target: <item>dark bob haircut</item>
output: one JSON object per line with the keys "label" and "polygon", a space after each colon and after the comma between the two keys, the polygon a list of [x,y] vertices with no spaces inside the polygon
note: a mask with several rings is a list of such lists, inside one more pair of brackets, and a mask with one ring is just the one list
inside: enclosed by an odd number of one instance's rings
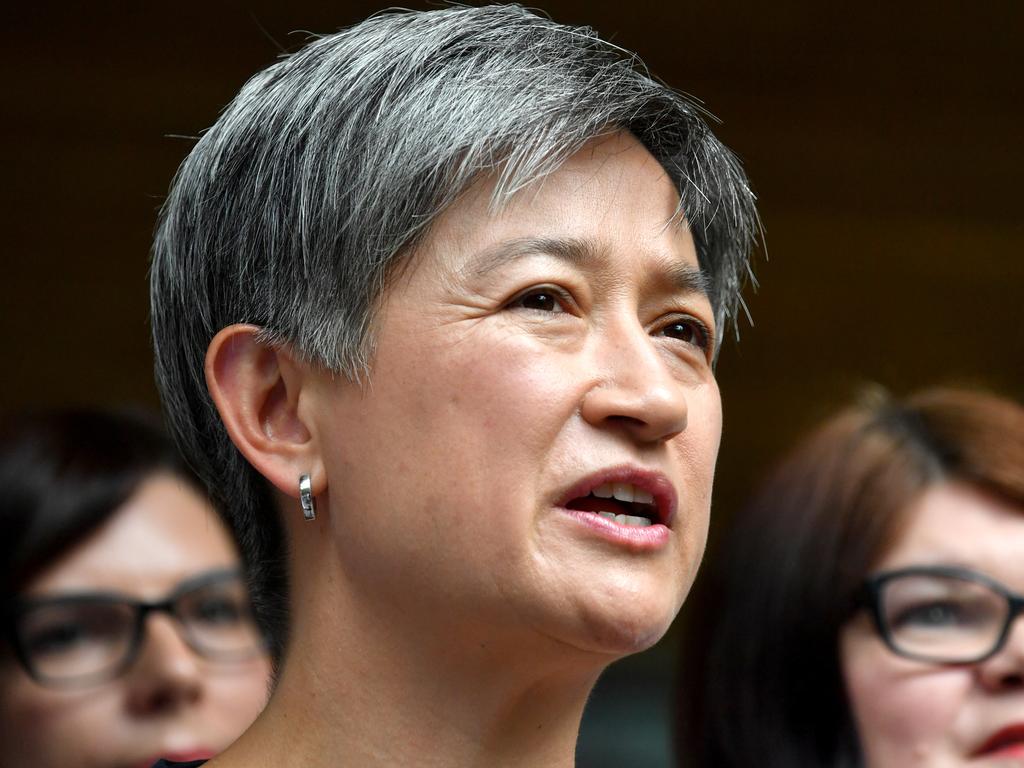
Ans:
{"label": "dark bob haircut", "polygon": [[829,419],[777,468],[722,541],[724,548],[699,592],[697,611],[703,620],[685,642],[678,701],[680,765],[698,768],[853,768],[864,763],[840,670],[838,639],[841,628],[853,615],[853,596],[879,560],[899,540],[908,521],[904,512],[924,490],[945,482],[962,482],[1024,509],[1024,408],[1010,400],[967,390],[934,389],[897,402],[877,394]]}
{"label": "dark bob haircut", "polygon": [[151,475],[162,472],[174,474],[202,493],[200,484],[183,462],[157,422],[140,413],[82,410],[51,411],[9,417],[0,423],[0,579],[5,599],[9,599],[36,575],[109,519]]}

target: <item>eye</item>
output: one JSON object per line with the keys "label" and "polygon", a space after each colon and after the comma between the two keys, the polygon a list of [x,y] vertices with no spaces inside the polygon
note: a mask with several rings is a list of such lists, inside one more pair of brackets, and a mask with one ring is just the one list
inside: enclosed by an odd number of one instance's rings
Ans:
{"label": "eye", "polygon": [[712,348],[712,336],[710,331],[704,323],[696,318],[686,316],[674,318],[661,327],[659,333],[666,337],[678,340],[702,350],[706,353]]}
{"label": "eye", "polygon": [[1000,620],[990,604],[980,600],[960,599],[953,597],[945,600],[936,600],[910,606],[901,611],[891,620],[892,626],[925,629],[934,629],[952,627],[964,628],[997,624]]}
{"label": "eye", "polygon": [[195,628],[202,626],[211,627],[233,625],[243,623],[249,618],[248,597],[241,582],[236,580],[232,580],[225,583],[204,586],[180,596],[176,608],[178,615]]}
{"label": "eye", "polygon": [[979,624],[979,612],[955,601],[936,601],[909,607],[892,619],[892,626],[899,628],[939,629],[970,626]]}
{"label": "eye", "polygon": [[529,289],[520,294],[506,306],[512,309],[524,309],[537,312],[550,313],[559,313],[568,312],[573,300],[562,290],[551,286],[540,286]]}
{"label": "eye", "polygon": [[33,654],[55,654],[67,652],[71,649],[85,640],[86,633],[83,627],[72,623],[62,623],[43,628],[27,638],[26,644]]}
{"label": "eye", "polygon": [[65,654],[118,642],[131,625],[132,619],[130,612],[126,615],[122,606],[98,605],[80,605],[72,607],[63,606],[59,607],[48,606],[38,610],[49,612],[49,616],[29,620],[31,625],[22,629],[26,650],[35,655],[54,655]]}
{"label": "eye", "polygon": [[211,596],[197,602],[193,609],[193,616],[196,620],[211,624],[235,623],[243,619],[244,609],[234,601],[226,597]]}

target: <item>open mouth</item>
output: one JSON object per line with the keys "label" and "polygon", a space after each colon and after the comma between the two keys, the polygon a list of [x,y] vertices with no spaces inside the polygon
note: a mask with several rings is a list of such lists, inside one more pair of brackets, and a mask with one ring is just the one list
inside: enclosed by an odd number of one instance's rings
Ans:
{"label": "open mouth", "polygon": [[592,489],[587,495],[574,498],[564,505],[568,509],[596,514],[622,525],[634,527],[646,527],[661,522],[660,516],[653,495],[648,491],[629,483],[604,483]]}

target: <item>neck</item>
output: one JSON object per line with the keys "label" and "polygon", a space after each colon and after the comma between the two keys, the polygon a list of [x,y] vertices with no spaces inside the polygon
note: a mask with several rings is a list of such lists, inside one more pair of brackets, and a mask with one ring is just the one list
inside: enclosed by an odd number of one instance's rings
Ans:
{"label": "neck", "polygon": [[236,745],[215,761],[215,768],[231,768],[236,765],[384,767],[414,765],[429,767],[572,768],[582,710],[597,677],[612,658],[575,649],[550,638],[515,635],[473,622],[438,622],[436,611],[410,612],[407,606],[388,606],[380,600],[356,600],[343,578],[319,579],[314,588],[295,591],[305,597],[293,607],[293,638],[279,682],[264,713]]}

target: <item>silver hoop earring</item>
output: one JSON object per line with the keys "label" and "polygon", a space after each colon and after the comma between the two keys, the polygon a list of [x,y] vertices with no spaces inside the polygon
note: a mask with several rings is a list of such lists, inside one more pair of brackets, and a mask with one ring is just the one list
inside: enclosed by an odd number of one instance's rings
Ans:
{"label": "silver hoop earring", "polygon": [[312,492],[311,479],[308,474],[302,474],[299,479],[300,501],[304,516],[307,521],[316,519],[316,506],[315,499]]}

